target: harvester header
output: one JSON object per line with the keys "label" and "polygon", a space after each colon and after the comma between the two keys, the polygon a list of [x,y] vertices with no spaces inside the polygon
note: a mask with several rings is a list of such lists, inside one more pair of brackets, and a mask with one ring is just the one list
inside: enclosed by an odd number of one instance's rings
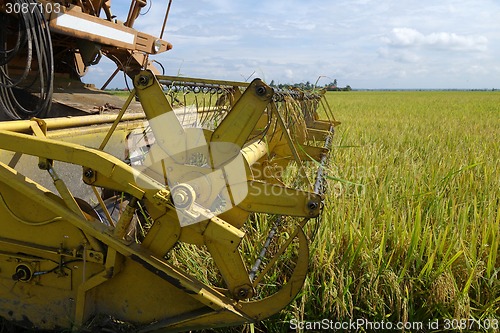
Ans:
{"label": "harvester header", "polygon": [[[0,99],[4,118],[13,118],[0,123],[0,316],[5,320],[30,329],[79,331],[86,328],[101,328],[109,322],[135,332],[178,331],[237,325],[260,321],[284,309],[300,291],[306,278],[309,258],[308,237],[312,236],[308,223],[319,220],[327,188],[325,172],[336,121],[322,91],[279,90],[260,80],[241,82],[159,75],[148,57],[172,48],[170,44],[159,38],[136,31],[132,25],[147,1],[132,1],[126,22],[117,22],[107,1],[0,1],[2,31]],[[134,80],[126,100],[83,85],[78,78],[86,73],[86,68],[97,63],[102,54],[114,60],[118,69]],[[31,5],[34,12],[14,12]],[[278,273],[279,282],[271,280]]]}

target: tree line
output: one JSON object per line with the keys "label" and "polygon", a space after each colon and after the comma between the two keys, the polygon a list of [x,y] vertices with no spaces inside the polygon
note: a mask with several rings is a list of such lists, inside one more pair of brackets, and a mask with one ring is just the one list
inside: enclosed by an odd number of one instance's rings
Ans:
{"label": "tree line", "polygon": [[302,90],[327,89],[325,90],[330,91],[351,91],[352,89],[348,84],[344,87],[339,87],[335,78],[333,81],[322,86],[318,86],[313,84],[309,81],[297,83],[294,83],[276,84],[274,80],[270,81],[270,86],[276,88],[281,89],[285,89],[298,88]]}

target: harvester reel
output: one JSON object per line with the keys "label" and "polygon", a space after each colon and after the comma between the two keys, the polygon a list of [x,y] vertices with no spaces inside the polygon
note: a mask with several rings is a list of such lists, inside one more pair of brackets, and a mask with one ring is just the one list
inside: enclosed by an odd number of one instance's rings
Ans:
{"label": "harvester reel", "polygon": [[[237,99],[233,96],[225,99],[234,101],[234,105],[225,117],[213,117],[223,120],[215,130],[196,128],[183,128],[178,119],[183,117],[178,115],[163,102],[150,106],[152,110],[168,110],[149,120],[150,132],[146,134],[149,148],[139,169],[160,182],[165,182],[166,187],[170,192],[171,203],[175,206],[181,228],[181,241],[201,245],[206,245],[229,288],[228,295],[238,300],[248,299],[253,296],[256,285],[252,283],[259,267],[254,267],[252,274],[248,271],[242,261],[238,248],[242,235],[236,237],[231,247],[212,246],[222,234],[211,236],[210,228],[218,219],[215,215],[222,216],[230,226],[231,233],[237,234],[251,212],[272,213],[275,209],[272,202],[282,195],[281,200],[293,199],[295,192],[289,197],[282,194],[292,190],[284,186],[254,180],[251,166],[266,158],[269,152],[261,147],[263,138],[253,141],[249,138],[263,116],[264,112],[273,103],[273,90],[257,79],[249,85],[242,96]],[[302,224],[297,226],[293,238],[304,234],[301,229],[309,218],[317,216],[320,208],[321,198],[317,193],[304,193],[304,212],[291,211],[291,215],[303,216],[306,218]],[[138,95],[140,99],[152,101],[151,92],[160,89],[152,75],[144,72],[135,81]],[[299,280],[305,277],[307,265],[298,265],[292,276],[291,280]],[[214,209],[215,200],[221,198],[225,203],[223,210]],[[286,304],[290,301],[296,290],[289,289]],[[307,244],[301,241],[299,252],[307,251]],[[169,124],[172,130],[166,132],[161,130],[163,124]],[[193,236],[193,230],[197,230],[205,237]],[[242,271],[231,276],[230,270],[235,268]],[[275,145],[284,145],[288,143],[276,142]],[[200,222],[201,226],[188,228]],[[303,260],[303,255],[299,254],[298,260]],[[297,139],[304,141],[305,135]],[[224,248],[228,252],[222,257]],[[129,151],[133,152],[134,148],[130,146]],[[199,123],[197,119],[189,122]],[[261,192],[270,190],[270,194]],[[267,208],[263,201],[268,201]],[[216,104],[221,105],[219,98]],[[264,117],[270,117],[268,112]],[[275,303],[281,304],[283,300]]]}

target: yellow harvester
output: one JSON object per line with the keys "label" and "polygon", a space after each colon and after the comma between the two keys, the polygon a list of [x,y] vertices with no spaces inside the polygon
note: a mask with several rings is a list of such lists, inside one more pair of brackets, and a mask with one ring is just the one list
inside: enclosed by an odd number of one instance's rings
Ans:
{"label": "yellow harvester", "polygon": [[[108,0],[0,0],[0,161],[0,317],[25,328],[76,331],[111,320],[138,332],[177,331],[243,324],[262,320],[280,311],[298,294],[306,277],[309,252],[304,226],[321,214],[324,186],[323,170],[336,122],[322,93],[274,89],[257,78],[251,83],[162,76],[155,67],[152,56],[172,48],[162,37],[167,14],[159,38],[133,29],[134,22],[146,0],[133,0],[125,23],[115,18]],[[79,78],[104,55],[115,62],[118,69],[134,81],[126,101],[82,84]],[[291,259],[274,289],[266,285],[268,277],[284,257]],[[195,253],[206,266],[192,268],[179,258]],[[267,220],[267,231],[255,226]],[[248,253],[247,249],[258,249],[257,253]]]}

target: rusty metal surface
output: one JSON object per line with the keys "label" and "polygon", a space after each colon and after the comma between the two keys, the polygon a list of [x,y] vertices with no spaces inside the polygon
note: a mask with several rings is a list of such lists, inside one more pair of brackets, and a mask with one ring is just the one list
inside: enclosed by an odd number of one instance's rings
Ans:
{"label": "rusty metal surface", "polygon": [[[53,98],[53,102],[62,105],[61,109],[58,114],[54,113],[50,116],[55,117],[65,116],[72,112],[82,115],[87,114],[118,113],[116,110],[119,110],[125,102],[126,96],[122,97],[103,91],[97,89],[87,88],[69,89],[59,88],[54,91]],[[139,102],[133,100],[127,112],[142,112],[142,108]]]}
{"label": "rusty metal surface", "polygon": [[[53,95],[52,110],[51,108],[50,118],[74,116],[81,116],[95,114],[115,114],[121,108],[125,101],[126,95],[123,97],[112,94],[108,92],[90,88],[83,87],[79,87],[75,89],[71,88],[56,88]],[[128,111],[133,113],[142,112],[142,108],[139,102],[133,100]],[[10,119],[5,115],[0,113],[0,121]]]}

